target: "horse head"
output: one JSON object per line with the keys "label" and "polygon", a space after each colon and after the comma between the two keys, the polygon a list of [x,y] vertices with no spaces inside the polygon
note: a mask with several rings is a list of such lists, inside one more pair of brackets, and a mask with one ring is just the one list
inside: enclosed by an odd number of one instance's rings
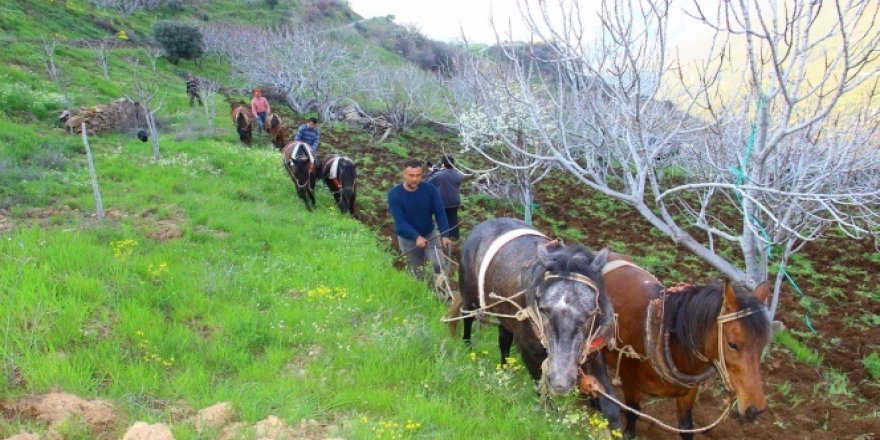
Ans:
{"label": "horse head", "polygon": [[531,286],[527,292],[526,301],[530,316],[533,320],[533,327],[547,350],[546,368],[544,372],[547,383],[555,393],[565,393],[577,384],[579,366],[591,348],[601,349],[605,330],[613,319],[613,310],[604,287],[601,270],[607,259],[608,249],[593,255],[581,246],[563,246],[554,241],[539,246],[537,262],[522,276],[530,278],[530,282],[523,281],[525,286]]}
{"label": "horse head", "polygon": [[246,108],[239,106],[233,112],[233,120],[236,126],[236,129],[239,135],[240,141],[247,145],[251,144],[252,126],[251,119],[248,114],[250,112]]}
{"label": "horse head", "polygon": [[265,128],[267,133],[271,136],[273,145],[278,149],[282,149],[286,144],[286,133],[281,118],[274,113],[267,119]]}
{"label": "horse head", "polygon": [[[724,287],[722,308],[718,320],[722,334],[719,341],[715,341],[719,366],[722,376],[728,375],[730,385],[737,397],[737,413],[748,421],[752,421],[761,413],[766,410],[767,405],[763,389],[760,371],[761,356],[772,335],[771,327],[766,310],[766,302],[771,293],[768,282],[761,283],[750,295],[737,295],[730,283],[726,282]],[[720,340],[721,346],[716,347]]]}

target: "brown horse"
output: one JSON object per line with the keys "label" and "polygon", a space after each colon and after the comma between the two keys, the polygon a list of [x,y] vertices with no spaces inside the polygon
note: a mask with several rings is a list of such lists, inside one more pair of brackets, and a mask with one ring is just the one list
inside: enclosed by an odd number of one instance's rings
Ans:
{"label": "brown horse", "polygon": [[280,150],[286,145],[286,140],[287,138],[285,128],[280,117],[277,114],[273,113],[267,118],[266,122],[265,129],[271,138],[274,146]]}
{"label": "brown horse", "polygon": [[[499,344],[502,364],[506,363],[513,342],[518,347],[525,366],[534,380],[544,377],[551,391],[560,394],[575,388],[582,366],[607,390],[611,387],[604,360],[599,350],[612,330],[613,310],[605,292],[600,271],[606,261],[607,249],[594,254],[582,247],[561,245],[556,239],[552,241],[522,221],[509,218],[497,218],[480,223],[468,235],[461,252],[459,276],[461,291],[449,309],[450,329],[454,335],[456,319],[464,316],[464,339],[469,345],[473,321],[480,313],[495,314],[499,319]],[[602,396],[597,403],[614,428],[619,427],[620,408]]]}
{"label": "brown horse", "polygon": [[241,140],[245,145],[250,145],[252,137],[253,123],[253,115],[250,108],[243,106],[238,106],[233,109],[232,114],[232,119]]}
{"label": "brown horse", "polygon": [[[624,257],[612,253],[603,271],[606,288],[618,318],[618,335],[615,349],[606,348],[604,352],[609,368],[619,375],[626,404],[637,410],[644,395],[677,398],[678,429],[688,430],[693,428],[692,409],[700,383],[720,373],[723,382],[736,393],[738,414],[751,421],[767,408],[760,373],[760,355],[772,335],[765,302],[770,294],[769,284],[763,283],[749,294],[736,293],[729,283],[719,286],[681,286],[666,290],[652,274],[628,262]],[[624,434],[633,437],[638,414],[626,411],[627,426]],[[681,433],[683,439],[693,439],[693,433]]]}
{"label": "brown horse", "polygon": [[309,145],[298,141],[294,141],[283,148],[282,153],[282,157],[283,165],[289,176],[296,186],[298,196],[304,203],[308,211],[313,211],[315,204],[315,199],[314,190],[317,177],[316,164],[317,160]]}
{"label": "brown horse", "polygon": [[354,216],[354,210],[356,194],[356,179],[357,171],[355,163],[349,157],[333,156],[324,161],[321,171],[322,178],[328,189],[332,192],[338,207],[343,214],[347,213]]}

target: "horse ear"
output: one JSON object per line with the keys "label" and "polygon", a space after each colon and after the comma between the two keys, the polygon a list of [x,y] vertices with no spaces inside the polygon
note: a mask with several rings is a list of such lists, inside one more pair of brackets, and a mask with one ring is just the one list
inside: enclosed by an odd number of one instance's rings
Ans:
{"label": "horse ear", "polygon": [[753,292],[753,296],[760,302],[766,304],[769,297],[772,291],[770,287],[770,282],[766,281],[758,285]]}
{"label": "horse ear", "polygon": [[723,299],[723,308],[730,312],[737,311],[739,310],[739,306],[733,286],[730,280],[725,280],[724,286]]}
{"label": "horse ear", "polygon": [[594,255],[593,262],[592,260],[591,267],[595,272],[601,272],[602,269],[607,262],[610,250],[607,248],[603,248],[601,251]]}
{"label": "horse ear", "polygon": [[551,258],[548,249],[553,241],[552,241],[543,245],[539,244],[537,246],[538,260],[542,265],[546,267],[551,264]]}

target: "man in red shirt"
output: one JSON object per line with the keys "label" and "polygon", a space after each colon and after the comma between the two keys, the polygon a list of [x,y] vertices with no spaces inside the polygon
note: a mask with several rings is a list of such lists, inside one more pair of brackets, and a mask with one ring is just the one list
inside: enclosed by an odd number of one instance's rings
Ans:
{"label": "man in red shirt", "polygon": [[260,89],[254,89],[254,96],[251,102],[251,109],[253,114],[257,117],[258,129],[263,132],[267,115],[271,110],[268,100],[262,96]]}

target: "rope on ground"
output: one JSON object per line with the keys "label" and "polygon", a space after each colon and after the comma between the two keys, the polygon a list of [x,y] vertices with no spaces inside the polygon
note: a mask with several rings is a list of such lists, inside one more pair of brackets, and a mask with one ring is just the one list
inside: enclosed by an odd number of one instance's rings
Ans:
{"label": "rope on ground", "polygon": [[667,424],[654,417],[630,407],[613,396],[607,393],[603,390],[598,388],[593,390],[617,404],[622,408],[641,417],[643,417],[654,423],[663,429],[673,432],[680,433],[700,433],[713,428],[726,418],[735,403],[735,399],[722,413],[714,422],[709,425],[703,427],[691,429],[680,429]]}

